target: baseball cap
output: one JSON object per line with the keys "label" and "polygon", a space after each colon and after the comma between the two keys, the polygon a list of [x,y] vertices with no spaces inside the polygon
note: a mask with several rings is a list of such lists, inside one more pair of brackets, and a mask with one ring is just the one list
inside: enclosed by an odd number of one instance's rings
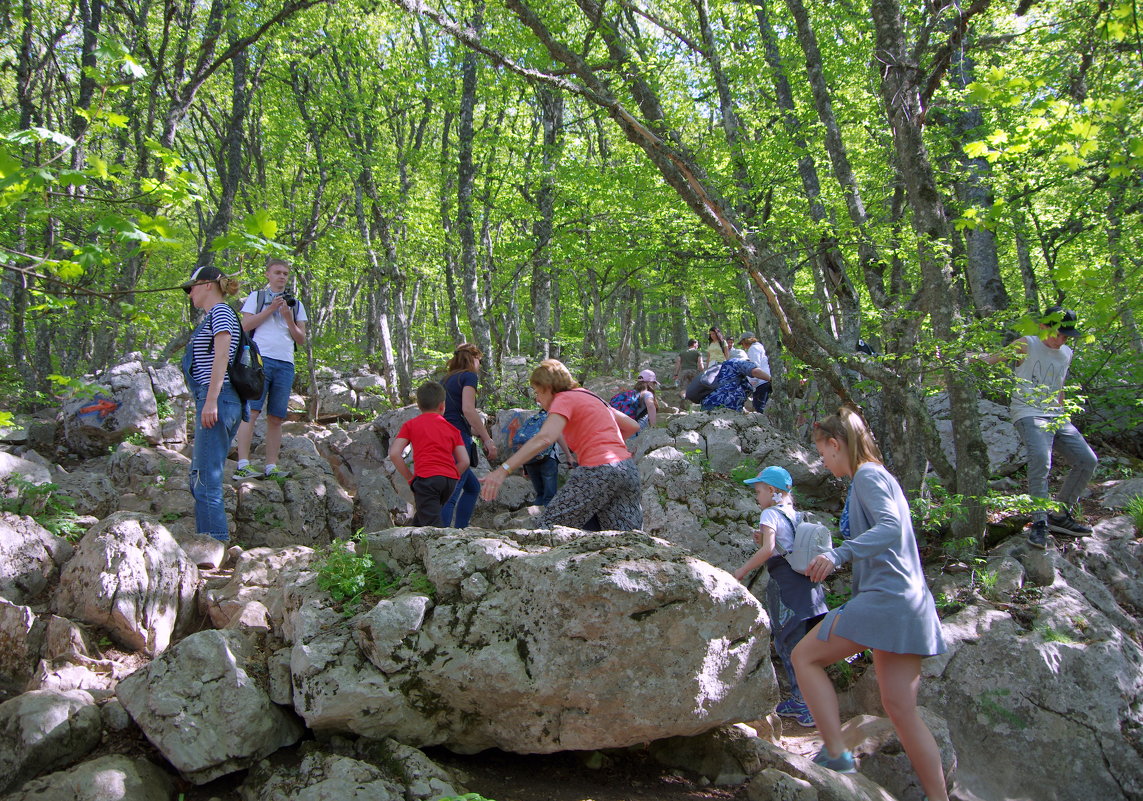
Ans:
{"label": "baseball cap", "polygon": [[747,331],[742,334],[739,339],[739,343],[748,339],[756,339],[755,333]]}
{"label": "baseball cap", "polygon": [[181,286],[188,295],[192,287],[198,283],[210,281],[216,281],[224,277],[220,270],[212,265],[197,266],[193,271],[189,279],[181,285]]}
{"label": "baseball cap", "polygon": [[751,479],[744,480],[744,484],[750,485],[758,483],[765,483],[783,492],[789,492],[792,488],[792,478],[790,474],[786,469],[779,466],[768,466],[760,471],[758,475]]}
{"label": "baseball cap", "polygon": [[1044,325],[1054,328],[1060,334],[1066,337],[1074,337],[1080,334],[1076,328],[1077,316],[1073,310],[1063,308],[1062,306],[1056,305],[1045,310],[1044,317],[1042,321]]}
{"label": "baseball cap", "polygon": [[639,373],[638,379],[647,383],[658,383],[656,373],[648,368]]}
{"label": "baseball cap", "polygon": [[747,355],[746,351],[740,348],[731,348],[729,351],[729,359],[747,359]]}

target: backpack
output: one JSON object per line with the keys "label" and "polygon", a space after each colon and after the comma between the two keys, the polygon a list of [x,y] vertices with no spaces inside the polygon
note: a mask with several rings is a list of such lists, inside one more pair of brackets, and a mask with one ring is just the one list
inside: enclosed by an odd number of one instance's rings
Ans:
{"label": "backpack", "polygon": [[686,400],[694,403],[699,403],[714,391],[717,386],[717,381],[723,363],[716,363],[708,367],[691,381],[684,392]]}
{"label": "backpack", "polygon": [[[511,445],[517,450],[538,433],[548,416],[546,411],[541,410],[528,418],[518,429],[511,439]],[[555,444],[553,444],[527,462],[527,464],[533,464],[546,458],[554,452]]]}
{"label": "backpack", "polygon": [[[234,356],[227,368],[227,374],[231,384],[241,401],[245,402],[261,398],[265,385],[265,378],[262,359],[257,345],[240,324],[239,328],[240,334]],[[207,353],[213,353],[215,342],[211,339]]]}
{"label": "backpack", "polygon": [[645,404],[641,404],[640,392],[633,389],[620,391],[610,399],[609,405],[634,419],[636,419],[646,413],[646,409]]}
{"label": "backpack", "polygon": [[803,515],[799,514],[794,522],[794,542],[791,550],[782,555],[795,571],[804,575],[811,561],[819,555],[833,550],[832,534],[826,526],[805,519]]}

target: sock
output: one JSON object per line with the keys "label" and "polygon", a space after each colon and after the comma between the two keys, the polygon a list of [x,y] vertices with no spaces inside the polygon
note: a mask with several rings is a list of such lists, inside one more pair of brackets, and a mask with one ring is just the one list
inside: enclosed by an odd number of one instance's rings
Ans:
{"label": "sock", "polygon": [[247,459],[238,459],[237,470],[241,470],[249,465],[250,461]]}

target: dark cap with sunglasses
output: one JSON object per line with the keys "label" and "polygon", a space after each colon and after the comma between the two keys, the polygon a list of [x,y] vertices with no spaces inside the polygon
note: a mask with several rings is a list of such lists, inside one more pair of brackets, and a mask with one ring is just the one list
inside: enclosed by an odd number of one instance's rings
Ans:
{"label": "dark cap with sunglasses", "polygon": [[197,284],[213,281],[217,281],[225,277],[217,267],[208,265],[196,267],[193,271],[188,281],[184,282],[181,286],[185,293],[189,294],[193,286]]}

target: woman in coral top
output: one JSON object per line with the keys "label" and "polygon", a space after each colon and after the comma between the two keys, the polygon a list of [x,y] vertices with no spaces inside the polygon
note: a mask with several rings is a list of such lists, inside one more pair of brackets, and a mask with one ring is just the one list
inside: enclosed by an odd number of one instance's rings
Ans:
{"label": "woman in coral top", "polygon": [[505,478],[517,467],[524,464],[563,436],[578,462],[541,516],[541,524],[583,528],[595,517],[601,530],[622,530],[641,529],[643,524],[640,480],[633,456],[625,447],[624,439],[639,431],[639,424],[588,390],[582,389],[561,361],[548,358],[531,373],[530,381],[537,403],[550,414],[539,432],[506,461],[482,479],[482,498],[494,501]]}

